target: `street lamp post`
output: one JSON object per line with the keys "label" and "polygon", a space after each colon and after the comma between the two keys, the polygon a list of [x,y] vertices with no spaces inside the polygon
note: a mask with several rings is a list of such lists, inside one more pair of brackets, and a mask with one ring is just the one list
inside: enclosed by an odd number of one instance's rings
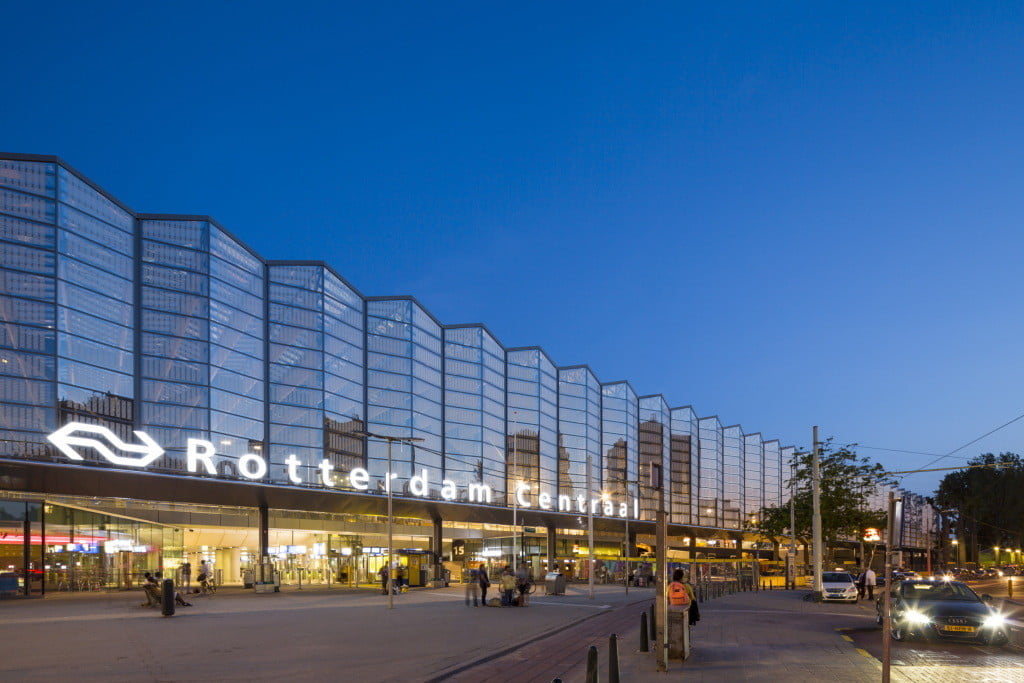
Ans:
{"label": "street lamp post", "polygon": [[587,471],[587,496],[588,518],[588,591],[590,599],[594,599],[594,565],[595,559],[594,538],[593,511],[594,505],[592,499],[592,482],[591,457],[588,452],[586,461]]}
{"label": "street lamp post", "polygon": [[388,546],[387,562],[388,574],[387,594],[388,598],[388,608],[393,610],[394,577],[395,569],[393,565],[393,496],[392,485],[393,481],[392,466],[392,446],[394,442],[410,444],[423,441],[423,438],[409,437],[397,437],[377,434],[366,431],[352,432],[358,436],[382,440],[387,443],[387,460],[386,483],[388,528],[387,526]]}
{"label": "street lamp post", "polygon": [[1000,546],[993,546],[994,556],[994,566],[998,567],[999,563],[1000,556]]}
{"label": "street lamp post", "polygon": [[629,561],[632,545],[630,541],[629,528],[629,523],[630,515],[634,509],[630,495],[630,485],[637,485],[638,495],[639,496],[639,480],[625,480],[623,482],[628,510],[625,520],[625,575],[624,579],[626,596],[628,596],[630,575],[630,566]]}

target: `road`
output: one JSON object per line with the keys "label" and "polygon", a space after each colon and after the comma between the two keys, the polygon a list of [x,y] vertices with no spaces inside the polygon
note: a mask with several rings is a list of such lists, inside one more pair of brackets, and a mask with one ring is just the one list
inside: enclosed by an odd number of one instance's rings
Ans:
{"label": "road", "polygon": [[[1024,624],[1019,623],[1024,615],[1024,605],[1012,602],[1004,602],[1007,592],[1007,579],[988,579],[983,581],[966,582],[978,594],[989,594],[1011,620],[1012,628],[1011,638],[1014,645],[1003,647],[974,645],[967,643],[917,641],[905,642],[892,642],[892,666],[916,679],[944,680],[951,675],[947,667],[957,667],[954,680],[960,683],[975,681],[1024,681],[1024,653],[1019,646],[1024,643]],[[873,623],[869,626],[846,629],[840,631],[858,647],[877,659],[882,660],[882,628]],[[1024,577],[1015,577],[1014,597],[1024,597]],[[875,615],[874,605],[866,601],[857,605],[856,609]]]}

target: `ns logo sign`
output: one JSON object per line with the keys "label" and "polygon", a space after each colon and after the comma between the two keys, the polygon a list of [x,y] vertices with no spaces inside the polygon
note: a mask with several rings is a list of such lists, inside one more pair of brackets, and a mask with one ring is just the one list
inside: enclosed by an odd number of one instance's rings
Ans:
{"label": "ns logo sign", "polygon": [[[147,434],[141,431],[133,432],[142,441],[141,445],[128,443],[122,440],[111,430],[102,426],[75,422],[71,422],[47,436],[49,441],[71,460],[80,461],[84,459],[74,447],[92,448],[114,465],[137,467],[146,467],[164,454],[164,450]],[[119,455],[116,451],[120,451],[134,455]],[[83,436],[74,434],[90,434],[96,436]]]}

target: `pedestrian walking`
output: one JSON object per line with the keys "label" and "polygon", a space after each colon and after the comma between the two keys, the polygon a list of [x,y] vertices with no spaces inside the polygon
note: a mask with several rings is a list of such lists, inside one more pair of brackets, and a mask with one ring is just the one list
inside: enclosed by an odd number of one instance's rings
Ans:
{"label": "pedestrian walking", "polygon": [[527,597],[531,578],[529,569],[526,564],[521,564],[518,569],[516,575],[516,589],[518,592],[518,606],[527,607]]}
{"label": "pedestrian walking", "polygon": [[387,595],[389,587],[389,574],[390,574],[388,566],[385,563],[380,569],[378,573],[381,580],[382,590],[382,594]]}
{"label": "pedestrian walking", "polygon": [[186,593],[190,591],[190,587],[192,568],[190,562],[186,559],[180,568],[181,574],[181,583]]}
{"label": "pedestrian walking", "polygon": [[481,595],[481,606],[487,606],[487,593],[488,589],[491,584],[485,563],[481,562],[478,571],[478,579]]}
{"label": "pedestrian walking", "polygon": [[478,606],[479,600],[479,591],[480,587],[479,570],[471,567],[466,585],[465,605],[470,606],[471,601],[473,607]]}
{"label": "pedestrian walking", "polygon": [[874,600],[874,589],[877,583],[877,578],[875,572],[868,566],[864,573],[865,581],[865,586],[868,593],[868,600]]}
{"label": "pedestrian walking", "polygon": [[857,587],[858,591],[858,599],[864,599],[866,591],[866,570],[862,570],[857,577],[856,582]]}

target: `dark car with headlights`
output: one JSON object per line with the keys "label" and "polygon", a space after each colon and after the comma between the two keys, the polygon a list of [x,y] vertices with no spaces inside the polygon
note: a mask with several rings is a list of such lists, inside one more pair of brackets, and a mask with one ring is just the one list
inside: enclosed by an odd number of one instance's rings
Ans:
{"label": "dark car with headlights", "polygon": [[[964,583],[956,581],[906,580],[895,584],[891,596],[892,621],[891,632],[893,640],[902,641],[917,637],[945,640],[967,641],[984,644],[1003,645],[1008,642],[1006,619],[988,603],[992,597],[987,595],[980,597]],[[884,596],[876,601],[877,623],[882,624],[884,605]]]}

